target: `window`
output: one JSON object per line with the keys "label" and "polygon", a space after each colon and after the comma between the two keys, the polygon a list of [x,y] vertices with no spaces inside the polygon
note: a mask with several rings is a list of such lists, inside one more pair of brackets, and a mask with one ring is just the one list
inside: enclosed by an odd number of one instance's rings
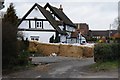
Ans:
{"label": "window", "polygon": [[66,28],[67,31],[73,31],[71,32],[75,31],[75,28],[72,27],[67,25]]}
{"label": "window", "polygon": [[30,36],[31,38],[31,40],[39,41],[39,36]]}
{"label": "window", "polygon": [[34,40],[34,38],[31,38],[31,40]]}
{"label": "window", "polygon": [[34,40],[38,41],[40,39],[37,38]]}
{"label": "window", "polygon": [[36,22],[36,27],[42,27],[41,22]]}

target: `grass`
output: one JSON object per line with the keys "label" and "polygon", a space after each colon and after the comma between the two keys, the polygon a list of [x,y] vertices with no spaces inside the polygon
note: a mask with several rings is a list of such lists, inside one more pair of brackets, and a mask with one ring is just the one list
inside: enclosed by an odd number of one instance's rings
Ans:
{"label": "grass", "polygon": [[118,69],[118,61],[117,60],[115,61],[111,61],[103,62],[99,62],[92,65],[90,65],[90,70],[91,70],[95,72],[102,71],[108,71],[116,69]]}
{"label": "grass", "polygon": [[28,70],[36,66],[34,64],[33,66],[30,62],[29,64],[25,65],[20,66],[22,65],[16,65],[13,67],[9,69],[10,68],[2,70],[2,74],[4,75],[16,72],[17,71],[22,71],[20,70],[24,71],[22,70]]}

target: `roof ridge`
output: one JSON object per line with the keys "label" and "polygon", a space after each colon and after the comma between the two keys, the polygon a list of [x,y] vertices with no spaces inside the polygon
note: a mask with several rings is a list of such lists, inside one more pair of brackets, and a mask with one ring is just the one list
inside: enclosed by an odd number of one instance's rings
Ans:
{"label": "roof ridge", "polygon": [[61,20],[66,24],[71,26],[76,27],[70,19],[66,16],[64,12],[53,6],[48,3],[44,6],[45,10],[47,7],[54,13],[54,16],[55,14],[57,18]]}

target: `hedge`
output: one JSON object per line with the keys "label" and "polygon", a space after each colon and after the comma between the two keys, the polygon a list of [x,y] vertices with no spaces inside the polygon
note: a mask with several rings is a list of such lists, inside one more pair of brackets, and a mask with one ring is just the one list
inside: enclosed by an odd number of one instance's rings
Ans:
{"label": "hedge", "polygon": [[94,48],[94,61],[97,62],[103,62],[107,61],[118,60],[118,58],[120,55],[120,44],[118,43],[114,43],[110,44],[106,43],[98,43],[100,44],[96,44]]}

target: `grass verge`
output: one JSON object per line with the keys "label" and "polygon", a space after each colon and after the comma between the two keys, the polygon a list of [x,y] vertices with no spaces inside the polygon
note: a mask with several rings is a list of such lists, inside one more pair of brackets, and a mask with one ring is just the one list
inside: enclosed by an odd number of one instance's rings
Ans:
{"label": "grass verge", "polygon": [[6,75],[12,73],[16,73],[14,72],[21,71],[28,70],[34,67],[35,67],[35,65],[29,64],[25,65],[20,66],[22,65],[17,65],[12,68],[10,68],[2,70],[2,75]]}
{"label": "grass verge", "polygon": [[104,71],[108,71],[118,69],[118,61],[116,60],[117,61],[112,61],[102,62],[98,62],[94,64],[89,66],[90,68],[90,70],[95,71],[93,72]]}

